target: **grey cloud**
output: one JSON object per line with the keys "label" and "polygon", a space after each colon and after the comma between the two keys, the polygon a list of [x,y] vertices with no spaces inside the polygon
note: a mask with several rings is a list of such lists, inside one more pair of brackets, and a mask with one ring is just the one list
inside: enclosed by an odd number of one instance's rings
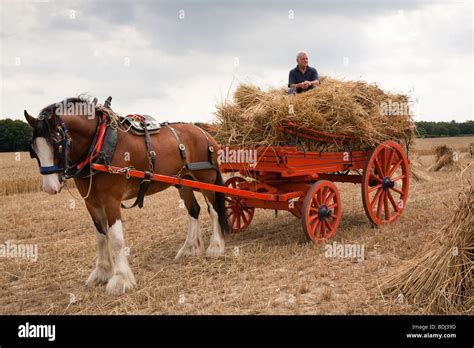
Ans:
{"label": "grey cloud", "polygon": [[[88,1],[80,0],[12,5],[11,19],[2,25],[3,62],[1,67],[2,77],[12,79],[20,73],[39,78],[29,81],[34,85],[24,89],[25,96],[43,91],[45,100],[48,95],[48,76],[64,76],[65,81],[83,79],[103,94],[111,94],[125,104],[140,98],[153,98],[165,100],[191,77],[217,75],[230,80],[233,72],[232,59],[238,57],[242,68],[236,72],[264,78],[269,69],[283,71],[282,80],[286,79],[287,71],[295,65],[295,52],[303,48],[310,53],[310,60],[321,72],[340,69],[352,75],[369,71],[374,60],[386,59],[387,70],[404,77],[410,83],[415,74],[431,77],[435,72],[433,66],[443,67],[443,62],[462,55],[472,55],[472,24],[470,15],[461,16],[455,11],[455,20],[449,28],[432,26],[421,29],[420,40],[402,47],[414,49],[413,56],[430,62],[425,67],[407,63],[403,71],[392,71],[398,69],[399,51],[389,36],[381,48],[369,37],[371,21],[391,16],[402,10],[408,15],[424,11],[435,5],[427,1],[267,1],[158,1]],[[83,92],[85,87],[64,85],[65,97],[72,91]],[[16,67],[10,64],[15,56],[22,56],[22,67]],[[352,65],[348,68],[342,68],[343,59],[348,56]],[[410,35],[410,28],[400,27],[398,33]],[[9,88],[1,91],[4,101],[8,99]],[[127,35],[123,28],[131,28],[137,36]],[[182,8],[185,12],[185,20],[179,20],[178,14]],[[287,13],[291,8],[296,17],[290,21]],[[130,57],[130,67],[124,67],[124,57]],[[68,18],[69,10],[76,10],[74,19]],[[196,90],[216,86],[194,86]]]}

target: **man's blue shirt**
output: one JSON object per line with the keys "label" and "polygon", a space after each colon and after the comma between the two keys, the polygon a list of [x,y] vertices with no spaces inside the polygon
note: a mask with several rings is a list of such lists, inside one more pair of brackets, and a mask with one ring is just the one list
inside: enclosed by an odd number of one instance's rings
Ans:
{"label": "man's blue shirt", "polygon": [[[289,73],[289,81],[288,86],[289,88],[291,84],[297,84],[306,81],[310,81],[319,80],[317,71],[314,67],[307,66],[304,75],[299,69],[297,65],[296,68],[292,69]],[[315,88],[312,84],[308,89],[304,90],[300,88],[297,88],[297,93],[299,93]]]}

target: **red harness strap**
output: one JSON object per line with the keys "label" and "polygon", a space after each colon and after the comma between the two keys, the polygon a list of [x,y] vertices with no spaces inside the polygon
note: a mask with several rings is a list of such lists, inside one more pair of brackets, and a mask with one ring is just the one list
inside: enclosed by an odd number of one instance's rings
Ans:
{"label": "red harness strap", "polygon": [[107,115],[103,112],[101,120],[102,122],[99,129],[97,140],[94,151],[92,155],[87,157],[84,161],[83,161],[76,165],[77,170],[80,170],[85,166],[91,163],[99,154],[102,148],[103,143],[106,130],[108,124],[107,121]]}

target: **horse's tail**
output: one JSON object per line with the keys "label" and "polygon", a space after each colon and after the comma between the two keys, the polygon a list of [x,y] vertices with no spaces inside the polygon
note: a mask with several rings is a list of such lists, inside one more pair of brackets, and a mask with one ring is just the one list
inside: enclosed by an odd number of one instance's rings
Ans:
{"label": "horse's tail", "polygon": [[[216,205],[215,207],[218,215],[218,219],[221,230],[224,234],[229,232],[230,230],[228,223],[225,202],[225,194],[220,192],[215,192],[215,197]],[[217,170],[216,180],[215,184],[223,186],[223,179],[221,174],[219,170]]]}

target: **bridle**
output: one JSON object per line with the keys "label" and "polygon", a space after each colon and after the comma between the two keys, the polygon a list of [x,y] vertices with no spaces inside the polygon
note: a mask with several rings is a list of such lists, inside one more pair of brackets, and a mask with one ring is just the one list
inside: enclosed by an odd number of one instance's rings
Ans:
{"label": "bridle", "polygon": [[[84,158],[74,163],[70,163],[68,157],[69,150],[71,147],[71,139],[65,124],[59,115],[55,115],[60,122],[56,124],[54,132],[50,131],[48,123],[46,127],[38,127],[35,131],[33,139],[30,143],[30,157],[37,159],[41,175],[46,175],[54,173],[59,173],[62,180],[79,176],[94,160],[100,156],[106,130],[109,125],[107,113],[102,113],[98,118],[98,122],[94,137],[92,140],[89,150]],[[33,147],[33,140],[37,137],[44,137],[50,141],[53,147],[54,161],[52,166],[42,166],[36,153]],[[50,117],[38,117],[39,122],[46,122]]]}
{"label": "bridle", "polygon": [[[36,131],[32,140],[30,141],[29,146],[30,157],[35,158],[38,162],[41,175],[47,175],[55,173],[60,173],[65,174],[68,168],[68,152],[71,141],[66,127],[62,119],[58,116],[57,116],[60,121],[56,126],[53,132],[50,129],[48,124],[45,130],[45,126]],[[54,157],[52,166],[42,166],[38,156],[33,147],[33,140],[38,137],[43,137],[51,142],[53,149],[53,155]],[[41,122],[47,122],[47,117],[37,118]]]}

